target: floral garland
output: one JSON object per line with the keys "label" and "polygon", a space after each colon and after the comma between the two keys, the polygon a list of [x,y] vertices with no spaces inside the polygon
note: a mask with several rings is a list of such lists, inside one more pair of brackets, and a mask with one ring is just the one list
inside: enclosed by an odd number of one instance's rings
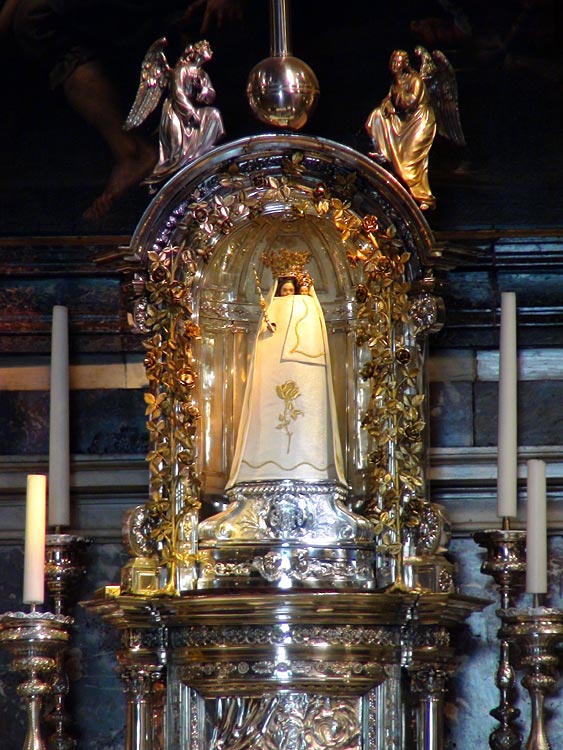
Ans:
{"label": "floral garland", "polygon": [[409,257],[392,224],[385,230],[380,229],[376,217],[367,215],[363,218],[362,227],[370,242],[348,257],[352,266],[362,263],[365,284],[357,286],[358,319],[357,344],[368,348],[371,357],[360,372],[361,380],[370,382],[370,401],[362,419],[362,426],[369,435],[371,448],[367,458],[371,492],[363,512],[372,521],[379,541],[378,552],[391,556],[396,562],[395,588],[404,589],[403,572],[403,551],[408,532],[420,525],[420,512],[424,503],[422,496],[424,484],[422,459],[424,422],[422,411],[424,397],[419,388],[420,369],[418,348],[408,345],[411,302],[409,298],[410,284],[405,278],[405,267]]}
{"label": "floral garland", "polygon": [[146,349],[145,366],[150,389],[145,394],[147,425],[151,448],[147,456],[150,481],[150,498],[146,506],[147,514],[151,522],[150,535],[163,563],[169,570],[169,578],[164,593],[176,593],[176,572],[179,565],[193,565],[195,549],[191,543],[200,506],[200,484],[196,467],[196,427],[200,414],[192,394],[197,378],[191,343],[200,336],[199,327],[191,320],[192,312],[190,300],[196,265],[192,253],[180,247],[169,247],[162,251],[148,253],[148,277],[145,286],[148,296],[145,326],[150,335],[144,343]]}

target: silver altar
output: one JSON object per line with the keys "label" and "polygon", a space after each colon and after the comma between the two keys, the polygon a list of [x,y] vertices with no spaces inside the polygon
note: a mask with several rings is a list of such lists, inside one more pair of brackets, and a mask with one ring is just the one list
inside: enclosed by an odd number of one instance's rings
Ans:
{"label": "silver altar", "polygon": [[[326,140],[293,134],[259,136],[224,145],[197,159],[165,185],[148,208],[121,260],[133,328],[145,336],[150,480],[149,501],[127,514],[124,539],[132,558],[123,570],[121,586],[107,588],[86,605],[122,632],[122,647],[117,656],[128,694],[127,750],[283,748],[290,750],[439,750],[442,746],[443,697],[449,675],[457,668],[449,633],[487,603],[457,594],[447,553],[448,523],[441,508],[429,502],[425,474],[425,337],[441,326],[440,276],[444,261],[422,214],[406,190],[384,169],[354,150]],[[335,393],[348,487],[302,486],[294,482],[250,486],[229,498],[225,492],[248,366],[251,336],[260,314],[252,270],[262,276],[261,253],[282,247],[308,249],[316,288],[329,333]],[[207,518],[222,518],[229,517],[228,530]]]}

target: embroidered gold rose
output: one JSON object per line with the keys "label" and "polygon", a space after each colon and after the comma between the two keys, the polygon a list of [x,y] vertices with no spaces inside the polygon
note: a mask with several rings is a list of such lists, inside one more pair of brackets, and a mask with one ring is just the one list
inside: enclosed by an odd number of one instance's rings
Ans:
{"label": "embroidered gold rose", "polygon": [[287,454],[290,450],[292,433],[289,428],[292,422],[296,420],[299,416],[303,416],[305,412],[296,408],[294,402],[297,398],[301,396],[298,386],[292,379],[282,384],[276,386],[276,394],[284,403],[284,411],[278,417],[279,424],[277,425],[276,429],[285,431],[287,438]]}

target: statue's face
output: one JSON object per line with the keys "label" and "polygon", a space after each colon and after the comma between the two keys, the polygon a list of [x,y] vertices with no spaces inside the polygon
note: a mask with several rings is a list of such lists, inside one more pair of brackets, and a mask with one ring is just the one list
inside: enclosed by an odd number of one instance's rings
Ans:
{"label": "statue's face", "polygon": [[202,59],[206,62],[212,59],[212,52],[211,47],[207,44],[203,45],[202,46],[200,52]]}
{"label": "statue's face", "polygon": [[407,57],[401,52],[392,55],[390,62],[390,68],[392,72],[396,73],[401,71],[406,65],[408,61]]}
{"label": "statue's face", "polygon": [[280,291],[280,296],[289,296],[295,294],[295,288],[293,282],[289,281],[285,281],[282,285]]}

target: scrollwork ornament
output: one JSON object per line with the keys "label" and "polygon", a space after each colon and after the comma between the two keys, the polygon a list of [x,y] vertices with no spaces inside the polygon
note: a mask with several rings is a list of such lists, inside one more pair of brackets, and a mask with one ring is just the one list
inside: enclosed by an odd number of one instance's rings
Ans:
{"label": "scrollwork ornament", "polygon": [[418,514],[419,512],[419,523],[414,531],[415,541],[415,549],[417,555],[428,555],[435,554],[439,549],[445,526],[447,526],[447,521],[441,508],[437,504],[427,503],[419,503]]}
{"label": "scrollwork ornament", "polygon": [[[188,646],[202,647],[207,646],[218,646],[224,648],[243,645],[271,645],[276,646],[295,644],[311,646],[328,644],[348,646],[353,645],[398,645],[398,634],[386,627],[352,626],[348,625],[338,626],[287,625],[270,625],[252,626],[248,625],[215,627],[208,625],[203,629],[198,626],[188,626],[171,632],[172,644],[174,648]],[[431,630],[435,636],[432,641],[427,639],[422,645],[449,645],[444,640],[439,638],[440,631]]]}
{"label": "scrollwork ornament", "polygon": [[442,592],[447,593],[453,591],[455,587],[453,576],[451,571],[445,568],[440,571],[438,579],[438,590]]}
{"label": "scrollwork ornament", "polygon": [[156,525],[155,515],[151,515],[146,505],[141,505],[127,511],[124,517],[123,526],[123,536],[125,544],[130,554],[139,557],[150,557],[157,553],[157,545],[153,537],[152,533]]}
{"label": "scrollwork ornament", "polygon": [[441,698],[446,690],[447,680],[449,676],[447,670],[432,666],[425,666],[421,668],[415,668],[410,672],[411,684],[411,689],[416,693],[431,697]]}
{"label": "scrollwork ornament", "polygon": [[121,668],[120,674],[129,695],[135,701],[143,700],[153,692],[155,685],[163,680],[164,676],[164,671],[163,667],[155,667],[149,668],[129,665]]}
{"label": "scrollwork ornament", "polygon": [[446,628],[424,627],[417,624],[411,624],[403,629],[402,636],[403,643],[411,649],[418,648],[426,649],[430,648],[447,649],[450,645],[450,633]]}
{"label": "scrollwork ornament", "polygon": [[133,333],[147,334],[147,329],[145,324],[147,315],[148,299],[145,285],[146,283],[146,275],[144,272],[134,271],[131,276],[129,282],[123,285],[124,289],[124,295],[127,303],[128,311],[128,321],[130,328]]}
{"label": "scrollwork ornament", "polygon": [[[238,680],[243,675],[255,680],[266,680],[275,684],[281,681],[286,684],[288,680],[297,682],[308,681],[322,681],[326,679],[338,678],[347,682],[369,679],[380,683],[384,677],[383,665],[376,661],[362,662],[357,661],[351,662],[307,660],[291,660],[279,661],[271,659],[264,659],[255,661],[229,662],[193,662],[181,668],[181,679],[189,684],[202,679],[210,679],[223,681]],[[128,680],[142,680],[146,677],[141,674],[137,676],[127,673]]]}

